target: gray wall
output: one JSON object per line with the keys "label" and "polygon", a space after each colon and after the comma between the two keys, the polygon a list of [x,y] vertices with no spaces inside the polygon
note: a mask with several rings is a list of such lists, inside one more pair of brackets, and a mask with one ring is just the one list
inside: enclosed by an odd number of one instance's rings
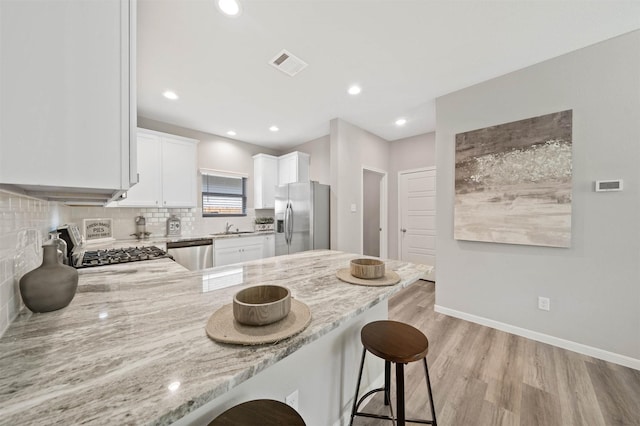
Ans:
{"label": "gray wall", "polygon": [[[362,196],[362,170],[363,166],[377,170],[389,172],[389,142],[341,119],[333,119],[330,124],[330,167],[331,201],[331,249],[361,254],[362,228],[361,204]],[[351,204],[356,204],[356,212],[351,211]]]}
{"label": "gray wall", "polygon": [[389,222],[388,227],[388,256],[395,259],[399,259],[399,249],[398,245],[399,235],[399,207],[398,192],[399,188],[398,177],[399,172],[408,170],[435,166],[436,162],[435,151],[435,133],[431,132],[390,142],[389,180],[388,181],[389,194],[388,201],[388,216]]}
{"label": "gray wall", "polygon": [[[437,239],[438,289],[436,296],[437,307],[494,321],[589,347],[637,362],[640,358],[640,32],[636,31],[442,97],[437,100],[436,156],[437,176]],[[458,241],[453,239],[454,176],[454,134],[567,109],[573,109],[573,191],[571,248],[565,249]],[[596,193],[593,189],[594,180],[624,178],[624,192]],[[551,299],[551,312],[537,310],[537,296],[545,296]]]}
{"label": "gray wall", "polygon": [[309,169],[310,180],[317,181],[322,184],[330,184],[330,135],[324,136],[294,147],[281,154],[297,151],[303,152],[310,155],[310,171]]}

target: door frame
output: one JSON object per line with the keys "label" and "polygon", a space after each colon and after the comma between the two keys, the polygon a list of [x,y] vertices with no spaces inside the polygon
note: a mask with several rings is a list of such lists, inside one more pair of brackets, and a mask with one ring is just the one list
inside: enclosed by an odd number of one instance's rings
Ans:
{"label": "door frame", "polygon": [[360,231],[361,235],[360,242],[360,254],[364,254],[364,234],[362,233],[364,225],[364,174],[365,170],[382,175],[380,183],[380,226],[382,230],[380,233],[380,258],[384,259],[388,257],[388,172],[384,170],[373,167],[362,165],[360,176]]}
{"label": "door frame", "polygon": [[437,167],[433,166],[425,167],[403,170],[398,172],[397,180],[398,184],[397,190],[398,196],[398,224],[398,239],[397,241],[398,259],[402,261],[402,222],[402,214],[401,191],[401,176],[404,174],[409,174],[418,172],[435,171]]}

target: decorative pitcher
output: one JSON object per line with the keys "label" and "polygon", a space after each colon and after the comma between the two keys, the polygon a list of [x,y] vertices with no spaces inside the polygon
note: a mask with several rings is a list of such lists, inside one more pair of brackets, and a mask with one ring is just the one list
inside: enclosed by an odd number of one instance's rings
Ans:
{"label": "decorative pitcher", "polygon": [[78,278],[77,270],[72,267],[64,265],[59,259],[57,246],[52,245],[43,245],[43,261],[40,266],[24,275],[20,280],[20,290],[21,296],[26,306],[33,312],[48,312],[60,309],[66,307],[74,297],[77,288]]}

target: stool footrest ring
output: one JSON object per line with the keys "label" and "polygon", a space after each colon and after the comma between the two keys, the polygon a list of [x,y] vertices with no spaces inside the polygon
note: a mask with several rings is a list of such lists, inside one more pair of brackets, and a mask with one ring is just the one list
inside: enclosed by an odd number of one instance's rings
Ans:
{"label": "stool footrest ring", "polygon": [[[386,389],[383,387],[371,390],[362,396],[357,402],[353,413],[351,419],[353,422],[353,417],[359,416],[364,417],[382,419],[387,420],[391,420],[394,426],[396,420],[393,414],[393,409],[389,403],[389,408],[391,416],[372,414],[371,413],[359,412],[358,409],[362,402],[371,395],[378,392],[385,392],[386,394]],[[387,392],[386,398],[390,400],[390,396]]]}

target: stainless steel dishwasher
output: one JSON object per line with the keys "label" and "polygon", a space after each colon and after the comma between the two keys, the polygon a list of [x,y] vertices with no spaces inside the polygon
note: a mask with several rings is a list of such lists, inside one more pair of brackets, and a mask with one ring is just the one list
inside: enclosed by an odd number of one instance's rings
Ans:
{"label": "stainless steel dishwasher", "polygon": [[173,242],[167,242],[167,253],[173,257],[176,262],[190,270],[199,270],[209,268],[213,266],[213,242],[211,238],[203,238],[199,239],[184,240]]}

